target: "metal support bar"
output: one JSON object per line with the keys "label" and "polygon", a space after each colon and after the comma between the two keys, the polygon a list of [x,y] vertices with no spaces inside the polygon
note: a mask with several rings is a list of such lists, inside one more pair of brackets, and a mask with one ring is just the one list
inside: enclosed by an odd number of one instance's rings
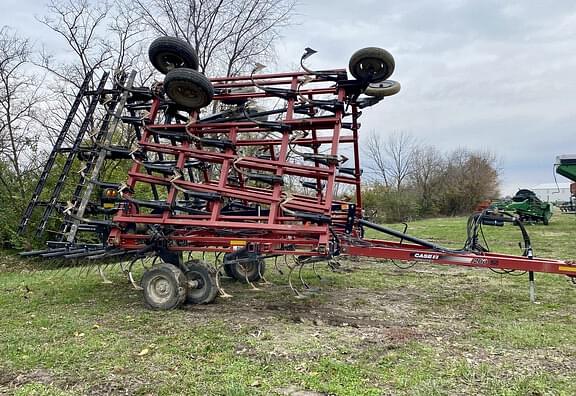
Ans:
{"label": "metal support bar", "polygon": [[536,303],[536,297],[535,280],[535,276],[533,271],[529,271],[528,273],[529,279],[529,290],[530,302],[532,303]]}

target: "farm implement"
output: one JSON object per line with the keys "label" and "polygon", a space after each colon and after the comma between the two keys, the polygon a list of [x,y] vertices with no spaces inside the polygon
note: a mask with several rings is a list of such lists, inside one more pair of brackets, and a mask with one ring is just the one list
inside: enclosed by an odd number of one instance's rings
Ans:
{"label": "farm implement", "polygon": [[492,204],[492,207],[496,209],[515,213],[522,221],[529,222],[541,222],[545,225],[549,225],[549,221],[552,216],[552,211],[551,204],[540,200],[533,191],[525,189],[520,189],[511,200],[499,201]]}
{"label": "farm implement", "polygon": [[575,203],[576,195],[576,155],[572,154],[573,155],[561,155],[556,158],[555,169],[557,174],[559,174],[567,178],[573,182],[570,185],[570,189],[571,197],[570,201],[560,206],[560,209],[564,212],[576,213]]}
{"label": "farm implement", "polygon": [[[172,309],[184,303],[210,303],[219,295],[226,296],[219,279],[223,274],[251,284],[264,278],[266,260],[290,257],[293,262],[287,280],[296,294],[301,294],[292,283],[292,275],[323,261],[334,267],[340,257],[353,256],[488,268],[501,273],[528,271],[533,291],[534,271],[576,276],[575,263],[534,257],[528,235],[517,215],[487,210],[469,219],[467,244],[460,250],[449,249],[369,221],[363,217],[359,139],[360,119],[362,112],[401,90],[399,83],[388,80],[394,69],[394,58],[382,48],[363,48],[351,56],[349,67],[351,78],[345,69],[315,71],[305,65],[315,50],[307,49],[301,59],[302,71],[262,75],[260,64],[249,75],[209,78],[197,71],[198,61],[195,52],[186,42],[163,36],[152,43],[149,52],[151,63],[166,77],[150,87],[134,87],[135,73],[113,75],[112,88],[105,88],[109,75],[104,73],[96,88],[88,89],[91,76],[87,76],[21,221],[19,232],[23,235],[30,224],[36,222],[36,237],[49,236],[45,249],[25,252],[21,255],[97,266],[101,273],[106,264],[121,262],[135,288],[142,289],[146,304],[153,309]],[[482,224],[501,226],[508,222],[521,228],[523,239],[522,256],[491,253],[480,241]],[[90,104],[70,147],[63,145],[81,101]],[[154,257],[152,266],[146,269],[140,281],[135,281],[132,268],[143,257]],[[113,163],[116,169],[126,169],[120,180],[104,178]],[[46,191],[47,179],[58,167],[60,174],[50,191]],[[365,238],[366,228],[388,236],[386,240]],[[79,169],[79,175],[70,186],[64,187],[72,169]],[[207,253],[215,254],[213,264],[200,259]],[[118,144],[131,141],[125,136],[134,136],[134,144]],[[33,215],[36,208],[42,208],[40,216]],[[105,111],[95,112],[98,104]]]}

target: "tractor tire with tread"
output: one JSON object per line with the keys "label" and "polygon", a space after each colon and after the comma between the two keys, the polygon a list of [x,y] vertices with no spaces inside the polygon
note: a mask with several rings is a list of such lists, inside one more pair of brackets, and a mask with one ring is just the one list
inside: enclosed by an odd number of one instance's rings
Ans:
{"label": "tractor tire with tread", "polygon": [[148,52],[150,62],[161,74],[166,74],[170,71],[177,68],[188,68],[197,70],[199,65],[198,55],[192,46],[185,41],[174,37],[167,36],[157,37],[150,45]]}
{"label": "tractor tire with tread", "polygon": [[201,73],[195,70],[187,68],[174,69],[168,72],[164,80],[164,88],[168,97],[178,104],[190,109],[199,109],[206,106],[211,103],[214,95],[214,89],[209,79]]}
{"label": "tractor tire with tread", "polygon": [[357,79],[366,83],[371,83],[383,81],[391,76],[395,67],[395,62],[393,56],[387,51],[381,48],[375,47],[368,47],[356,51],[351,57],[349,61],[349,69],[352,75]]}

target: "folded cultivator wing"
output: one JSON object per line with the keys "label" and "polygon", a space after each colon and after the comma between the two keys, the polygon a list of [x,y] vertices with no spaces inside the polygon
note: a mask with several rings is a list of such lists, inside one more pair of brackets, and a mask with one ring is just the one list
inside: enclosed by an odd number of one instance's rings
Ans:
{"label": "folded cultivator wing", "polygon": [[[303,72],[260,74],[258,66],[250,75],[207,79],[198,69],[198,57],[189,45],[169,36],[153,41],[149,53],[152,64],[166,77],[151,87],[133,87],[135,73],[115,77],[112,89],[104,88],[109,75],[105,74],[95,92],[82,88],[76,101],[90,99],[90,107],[70,149],[61,146],[71,127],[67,120],[18,230],[23,234],[37,206],[44,208],[36,233],[42,235],[54,212],[60,214],[47,249],[23,253],[28,256],[65,259],[81,259],[85,262],[133,261],[154,254],[163,262],[146,271],[141,282],[146,303],[153,308],[170,309],[184,302],[203,303],[213,301],[220,289],[218,279],[221,268],[230,277],[251,282],[262,278],[265,258],[291,255],[300,266],[346,254],[404,260],[574,274],[576,267],[566,262],[534,259],[529,248],[524,257],[491,255],[473,243],[460,251],[449,250],[362,219],[359,132],[361,111],[400,91],[399,83],[388,80],[395,67],[391,54],[377,47],[358,50],[349,61],[351,80],[345,69],[313,71],[302,64],[314,51],[308,48],[301,60]],[[59,154],[66,156],[60,177],[47,202],[39,199]],[[70,195],[62,199],[65,181],[75,161],[82,161],[80,177]],[[121,182],[100,179],[110,161],[128,172]],[[194,258],[185,262],[183,252],[215,252],[217,259],[214,267]],[[365,226],[401,239],[399,243],[364,239]],[[106,107],[96,132],[85,138],[88,125],[93,125],[95,107],[100,102]],[[137,142],[129,147],[115,145],[129,130]],[[487,215],[474,221],[490,223]],[[131,264],[126,269],[134,284],[131,271]],[[346,192],[339,197],[336,190]],[[70,119],[76,114],[73,106]]]}

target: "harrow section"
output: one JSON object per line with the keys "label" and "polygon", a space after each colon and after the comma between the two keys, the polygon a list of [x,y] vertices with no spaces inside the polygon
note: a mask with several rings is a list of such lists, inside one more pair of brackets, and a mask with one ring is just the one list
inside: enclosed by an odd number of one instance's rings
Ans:
{"label": "harrow section", "polygon": [[[60,218],[54,240],[48,241],[46,249],[21,253],[26,256],[81,260],[88,263],[131,262],[125,269],[135,287],[144,289],[144,299],[151,308],[171,309],[185,302],[210,303],[219,293],[225,295],[219,284],[220,269],[235,279],[250,282],[263,278],[264,259],[292,255],[298,268],[325,260],[332,263],[340,255],[350,255],[445,264],[484,267],[506,272],[517,270],[529,272],[532,285],[534,271],[576,275],[576,265],[570,262],[534,258],[527,233],[518,218],[504,213],[484,212],[471,218],[465,247],[455,251],[373,223],[363,219],[359,138],[361,111],[400,91],[399,83],[388,80],[395,67],[390,53],[378,48],[366,48],[353,54],[349,67],[352,80],[345,69],[312,71],[303,64],[315,51],[307,49],[301,60],[303,71],[260,75],[260,65],[249,75],[208,79],[198,72],[192,48],[174,38],[160,38],[150,46],[150,58],[155,67],[166,75],[163,82],[147,87],[133,87],[135,74],[115,76],[112,89],[103,89],[109,75],[104,74],[95,97],[107,106],[98,121],[92,109],[81,124],[99,124],[98,132],[86,143],[84,127],[79,128],[64,169],[44,211],[58,211]],[[479,243],[478,232],[482,225],[503,225],[506,221],[521,228],[524,244],[522,257],[490,253]],[[153,255],[163,262],[146,271],[139,285],[134,281],[131,269],[137,259]],[[69,199],[60,199],[66,177],[75,160],[82,162],[80,176]],[[23,218],[20,233],[24,232],[49,176],[45,173]],[[185,262],[183,252],[215,252],[217,263],[213,266],[194,258]],[[394,241],[363,238],[365,227],[385,234]],[[123,169],[122,178],[106,179],[106,169]],[[44,212],[39,228],[43,231],[48,221]],[[70,132],[66,124],[61,137]]]}

